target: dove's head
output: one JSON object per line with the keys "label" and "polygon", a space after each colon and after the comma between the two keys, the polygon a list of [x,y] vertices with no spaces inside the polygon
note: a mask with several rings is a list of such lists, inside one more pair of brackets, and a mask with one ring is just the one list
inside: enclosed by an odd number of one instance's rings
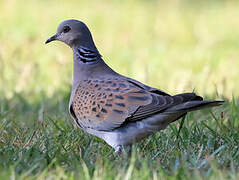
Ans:
{"label": "dove's head", "polygon": [[46,44],[52,41],[57,40],[61,41],[73,48],[79,46],[83,45],[83,46],[91,48],[95,48],[95,46],[90,32],[88,28],[83,22],[77,20],[71,19],[73,20],[68,20],[64,21],[58,26],[56,34],[51,37],[45,42]]}

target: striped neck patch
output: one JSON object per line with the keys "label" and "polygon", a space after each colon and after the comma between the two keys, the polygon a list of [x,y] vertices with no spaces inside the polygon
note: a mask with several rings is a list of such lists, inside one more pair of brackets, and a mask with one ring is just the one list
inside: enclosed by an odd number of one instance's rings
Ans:
{"label": "striped neck patch", "polygon": [[96,49],[94,50],[81,46],[78,48],[77,49],[77,56],[79,57],[80,61],[82,61],[84,63],[88,63],[97,61],[101,56]]}

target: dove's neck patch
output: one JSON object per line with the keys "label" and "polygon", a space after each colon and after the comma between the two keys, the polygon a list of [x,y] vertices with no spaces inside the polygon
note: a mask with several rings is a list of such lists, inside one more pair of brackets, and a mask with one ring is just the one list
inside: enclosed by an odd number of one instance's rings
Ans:
{"label": "dove's neck patch", "polygon": [[81,46],[78,49],[77,47],[77,52],[76,54],[80,61],[84,63],[89,63],[97,61],[101,56],[97,50],[95,49],[91,49]]}

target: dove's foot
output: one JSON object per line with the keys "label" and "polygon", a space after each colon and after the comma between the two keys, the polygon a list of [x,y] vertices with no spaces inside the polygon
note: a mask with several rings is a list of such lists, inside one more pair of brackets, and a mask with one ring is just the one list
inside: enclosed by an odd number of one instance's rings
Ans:
{"label": "dove's foot", "polygon": [[124,150],[123,151],[123,146],[119,145],[114,148],[115,150],[115,152],[113,152],[117,155],[121,155],[122,154]]}

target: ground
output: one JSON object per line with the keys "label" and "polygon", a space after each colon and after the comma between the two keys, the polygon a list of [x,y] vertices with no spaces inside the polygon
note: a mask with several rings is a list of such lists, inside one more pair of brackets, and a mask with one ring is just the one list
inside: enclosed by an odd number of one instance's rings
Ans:
{"label": "ground", "polygon": [[[239,13],[239,2],[235,0],[227,0],[197,1],[181,0],[159,1],[155,0],[145,1],[141,0],[119,1],[70,1],[10,0],[0,2],[1,21],[0,32],[0,179],[136,179],[239,179],[239,69],[239,25],[238,21]],[[191,113],[186,116],[180,135],[178,131],[181,120],[172,124],[166,129],[134,145],[131,155],[116,156],[114,150],[101,140],[85,133],[74,127],[67,110],[70,93],[72,76],[72,51],[62,43],[58,42],[45,45],[45,40],[56,32],[57,25],[63,20],[73,18],[84,21],[90,28],[97,46],[107,64],[120,73],[152,86],[174,94],[193,91],[207,99],[222,99],[226,101],[222,106]]]}

